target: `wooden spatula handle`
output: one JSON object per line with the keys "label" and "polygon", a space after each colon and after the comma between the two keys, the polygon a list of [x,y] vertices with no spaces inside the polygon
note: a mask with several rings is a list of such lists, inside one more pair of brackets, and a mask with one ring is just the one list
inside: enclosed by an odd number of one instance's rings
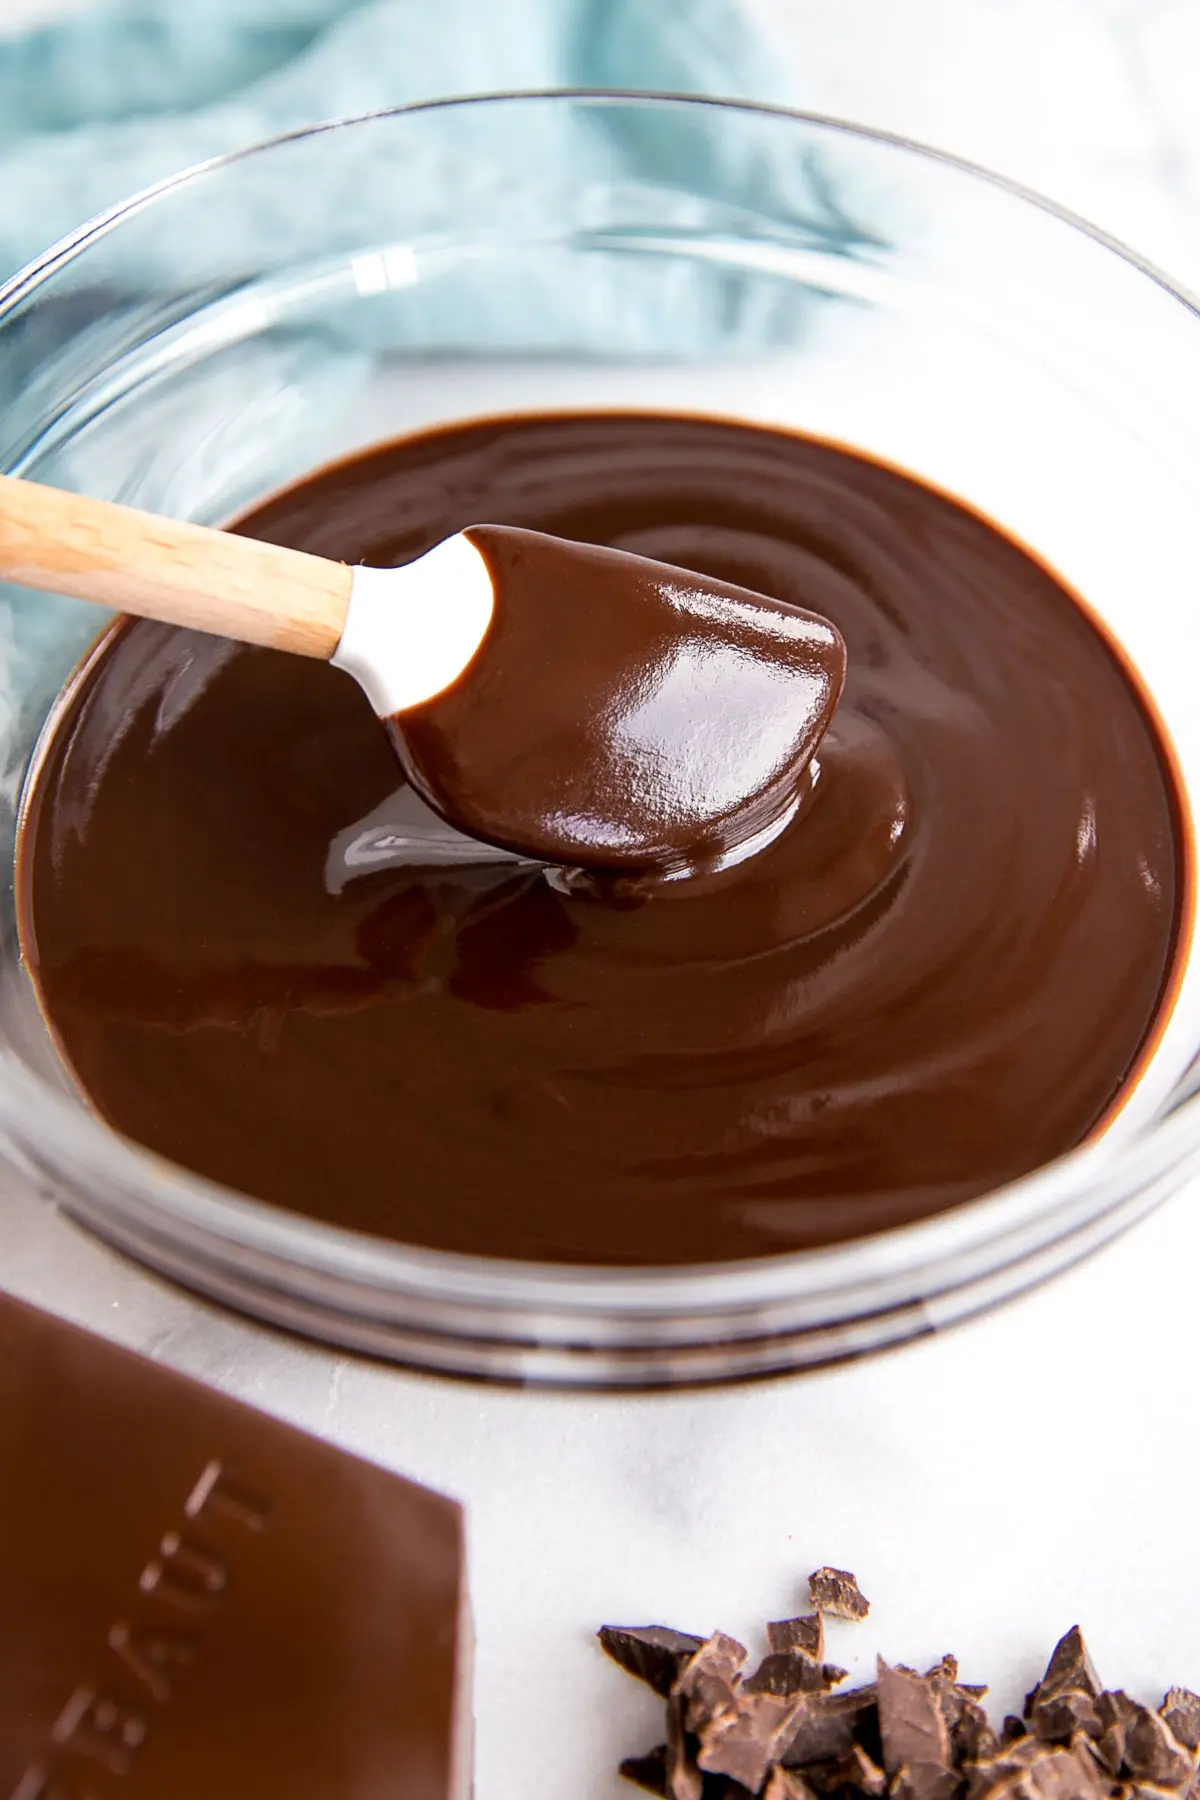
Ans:
{"label": "wooden spatula handle", "polygon": [[340,639],[348,605],[353,571],[348,566],[262,542],[145,513],[0,474],[0,580],[74,596],[123,611],[318,658],[331,657]]}

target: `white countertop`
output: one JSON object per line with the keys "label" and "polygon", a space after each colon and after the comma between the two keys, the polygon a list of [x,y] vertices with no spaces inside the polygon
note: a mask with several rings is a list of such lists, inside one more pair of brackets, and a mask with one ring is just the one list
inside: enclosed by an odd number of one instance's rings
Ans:
{"label": "white countertop", "polygon": [[[998,1706],[1015,1703],[1066,1626],[1084,1623],[1103,1677],[1149,1699],[1175,1680],[1200,1688],[1200,1554],[1192,1543],[1197,1455],[1192,1424],[1194,1270],[1200,1265],[1200,1184],[1055,1284],[953,1334],[872,1361],[757,1387],[673,1396],[581,1397],[460,1385],[345,1358],[225,1315],[150,1277],[85,1236],[36,1196],[8,1182],[0,1190],[0,1282],[6,1288],[468,1502],[477,1639],[477,1800],[615,1800],[617,1758],[657,1742],[657,1705],[589,1644],[599,1622],[658,1622],[747,1633],[803,1603],[803,1575],[825,1561],[855,1569],[875,1606],[866,1626],[836,1628],[830,1654],[857,1674],[877,1652],[920,1663],[956,1649],[969,1680],[995,1678]],[[793,67],[796,103],[898,130],[989,164],[1077,208],[1200,290],[1200,4],[1193,0],[749,0]],[[0,0],[0,28],[67,7],[72,0]]]}

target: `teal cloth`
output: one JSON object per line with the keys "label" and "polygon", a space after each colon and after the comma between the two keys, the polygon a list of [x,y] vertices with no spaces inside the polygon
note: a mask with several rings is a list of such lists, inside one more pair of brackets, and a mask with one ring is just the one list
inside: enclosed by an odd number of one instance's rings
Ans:
{"label": "teal cloth", "polygon": [[[582,265],[538,244],[538,219],[594,230],[593,195],[620,194],[622,226],[689,235],[697,220],[842,256],[872,253],[874,198],[775,120],[750,115],[720,131],[696,109],[524,107],[426,113],[418,130],[354,134],[352,156],[324,156],[319,138],[294,145],[280,158],[187,189],[171,205],[133,215],[7,320],[0,352],[0,468],[30,468],[41,479],[170,513],[218,521],[327,457],[336,422],[371,388],[381,357],[474,353],[665,360],[793,347],[822,303],[819,287],[683,256],[593,255]],[[434,98],[503,91],[599,86],[786,102],[780,69],[738,0],[105,0],[54,25],[0,42],[0,280],[103,208],[192,163],[319,121]],[[437,240],[449,215],[461,234],[517,233],[522,253],[428,275],[397,292],[289,307],[271,329],[208,339],[200,367],[171,338],[205,309],[209,323],[304,262],[319,220],[323,256]],[[95,631],[94,614],[80,604],[11,597],[0,609],[0,725],[28,744],[56,690]],[[137,364],[148,344],[174,346],[170,372],[145,383],[129,411],[90,389],[98,371]],[[497,158],[495,133],[511,119],[521,138]],[[10,849],[12,821],[0,804],[0,852]],[[72,396],[73,429],[60,432],[64,396]]]}
{"label": "teal cloth", "polygon": [[609,86],[784,101],[778,65],[737,0],[109,0],[61,22],[0,42],[0,279],[87,218],[126,195],[188,164],[314,121],[435,97],[517,89]]}

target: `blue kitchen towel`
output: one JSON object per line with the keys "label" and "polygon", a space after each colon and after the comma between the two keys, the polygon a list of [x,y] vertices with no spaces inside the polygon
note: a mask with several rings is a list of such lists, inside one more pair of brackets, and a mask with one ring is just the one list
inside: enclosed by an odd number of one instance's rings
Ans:
{"label": "blue kitchen towel", "polygon": [[67,19],[0,43],[0,279],[92,214],[179,168],[230,149],[321,120],[433,97],[553,87],[618,87],[773,100],[786,100],[776,60],[737,0],[105,0]]}
{"label": "blue kitchen towel", "polygon": [[[608,195],[623,196],[622,228],[662,242],[762,235],[841,257],[871,248],[870,200],[850,206],[831,145],[814,146],[768,114],[727,115],[721,130],[698,108],[563,107],[525,103],[498,113],[424,112],[412,126],[371,128],[331,150],[310,136],[267,163],[238,163],[219,179],[192,185],[173,205],[134,216],[52,286],[0,357],[0,455],[9,467],[31,440],[48,383],[62,389],[65,361],[115,361],[154,315],[158,329],[194,307],[312,263],[315,225],[326,259],[438,244],[450,229],[463,241],[502,237],[521,251],[479,273],[435,279],[428,258],[413,289],[370,307],[327,309],[319,328],[356,355],[477,352],[674,357],[763,350],[795,340],[798,313],[812,307],[814,288],[721,264],[719,256],[591,256],[583,284],[579,264],[538,248],[547,227],[602,249]],[[0,275],[16,267],[98,210],[187,165],[317,121],[424,99],[474,93],[588,86],[769,99],[780,97],[780,68],[738,0],[202,0],[103,0],[63,22],[0,44]],[[294,354],[303,354],[303,322],[292,307]]]}
{"label": "blue kitchen towel", "polygon": [[[0,467],[161,511],[216,521],[327,457],[348,412],[371,397],[387,358],[545,356],[662,361],[793,348],[822,304],[822,283],[788,273],[794,249],[838,257],[872,252],[871,198],[835,164],[835,153],[767,115],[737,115],[719,131],[700,109],[522,104],[388,120],[334,143],[307,136],[265,162],[245,161],[131,217],[24,300],[12,296],[0,351]],[[95,213],[184,166],[319,121],[422,100],[497,91],[599,86],[786,102],[781,71],[739,0],[102,0],[54,25],[0,41],[0,280]],[[96,627],[88,607],[0,596],[0,841],[13,829],[3,798],[19,789],[22,746]],[[767,240],[762,268],[721,261],[719,239]],[[484,250],[480,259],[445,257],[446,242]],[[616,218],[622,243],[605,240]]]}

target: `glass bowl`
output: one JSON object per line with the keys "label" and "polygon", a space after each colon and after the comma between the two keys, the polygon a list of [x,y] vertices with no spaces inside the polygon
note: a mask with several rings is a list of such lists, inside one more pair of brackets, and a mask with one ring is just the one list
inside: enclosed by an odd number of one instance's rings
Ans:
{"label": "glass bowl", "polygon": [[[299,133],[184,173],[93,222],[0,290],[0,470],[216,524],[319,463],[419,427],[484,415],[583,406],[701,412],[801,429],[869,451],[972,503],[1054,566],[1118,637],[1157,709],[1176,762],[1190,858],[1192,798],[1200,789],[1200,644],[1189,590],[1200,473],[1200,324],[1190,303],[1133,256],[1052,207],[956,160],[839,122],[760,108],[667,97],[559,94],[492,97],[399,110]],[[921,1224],[824,1250],[702,1268],[630,1270],[521,1265],[413,1249],[305,1221],[197,1178],[116,1136],[88,1112],[57,1064],[17,950],[11,856],[23,782],[53,699],[104,621],[94,608],[0,588],[0,822],[7,873],[0,924],[0,1148],[78,1220],[154,1268],[233,1307],[334,1343],[440,1371],[586,1387],[728,1381],[857,1355],[948,1325],[1051,1274],[1131,1223],[1182,1183],[1200,1159],[1200,1100],[1192,1097],[1200,1024],[1189,893],[1175,985],[1150,1051],[1101,1135],[1022,1181]]]}

